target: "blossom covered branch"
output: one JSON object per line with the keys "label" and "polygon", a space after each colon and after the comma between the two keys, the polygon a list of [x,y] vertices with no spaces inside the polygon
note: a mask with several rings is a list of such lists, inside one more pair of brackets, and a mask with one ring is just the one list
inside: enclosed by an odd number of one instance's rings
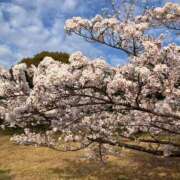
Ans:
{"label": "blossom covered branch", "polygon": [[114,48],[119,49],[131,56],[136,56],[142,52],[144,48],[143,41],[149,39],[148,33],[146,33],[149,29],[163,26],[167,27],[171,29],[180,30],[179,23],[180,25],[180,7],[178,4],[170,3],[166,3],[164,7],[160,7],[148,10],[143,15],[137,16],[128,20],[122,21],[116,17],[104,18],[99,15],[95,16],[94,18],[90,20],[79,17],[74,17],[66,21],[65,27],[65,31],[70,34],[74,33],[83,37],[89,41],[93,41],[101,43]]}

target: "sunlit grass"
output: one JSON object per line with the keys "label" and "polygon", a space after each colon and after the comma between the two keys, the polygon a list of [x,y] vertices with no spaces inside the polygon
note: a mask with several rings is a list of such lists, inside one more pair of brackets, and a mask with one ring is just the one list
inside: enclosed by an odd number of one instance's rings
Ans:
{"label": "sunlit grass", "polygon": [[107,163],[103,165],[98,162],[90,161],[86,161],[82,158],[84,155],[84,151],[72,152],[62,153],[64,152],[59,152],[46,148],[37,148],[30,146],[19,146],[14,144],[9,141],[9,135],[0,133],[0,180],[7,180],[11,179],[16,180],[59,180],[70,179],[74,180],[78,179],[82,180],[86,179],[91,180],[128,180],[126,179],[135,180],[146,180],[150,179],[155,180],[162,180],[166,179],[173,180],[173,179],[178,180],[180,179],[180,159],[159,158],[147,155],[147,154],[128,151],[129,150],[124,150],[118,158],[110,157]]}

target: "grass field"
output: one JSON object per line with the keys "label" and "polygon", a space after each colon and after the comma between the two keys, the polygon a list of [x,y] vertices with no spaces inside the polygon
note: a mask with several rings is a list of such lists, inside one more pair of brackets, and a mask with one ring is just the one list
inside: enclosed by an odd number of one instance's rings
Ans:
{"label": "grass field", "polygon": [[108,162],[104,165],[102,165],[98,162],[89,162],[82,159],[84,153],[83,151],[75,152],[69,152],[65,153],[59,152],[46,148],[39,148],[23,146],[19,146],[14,144],[9,141],[9,135],[0,133],[0,180],[67,180],[109,180],[167,180],[180,180],[180,159],[171,159],[159,157],[159,158],[150,156],[146,154],[128,151],[124,150],[118,158],[113,157],[109,157]]}

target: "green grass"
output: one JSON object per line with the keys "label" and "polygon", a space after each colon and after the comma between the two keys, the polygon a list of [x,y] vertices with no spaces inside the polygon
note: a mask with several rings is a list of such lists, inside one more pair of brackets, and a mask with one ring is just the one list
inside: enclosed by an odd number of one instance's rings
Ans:
{"label": "green grass", "polygon": [[126,150],[123,151],[118,158],[110,156],[107,163],[103,165],[98,162],[86,161],[82,158],[84,154],[84,151],[74,152],[69,152],[65,153],[59,152],[46,148],[37,148],[30,146],[20,146],[16,145],[9,141],[9,135],[0,133],[0,180],[44,180],[112,180],[180,180],[180,158],[173,159],[158,157],[151,156],[144,153],[133,152]]}

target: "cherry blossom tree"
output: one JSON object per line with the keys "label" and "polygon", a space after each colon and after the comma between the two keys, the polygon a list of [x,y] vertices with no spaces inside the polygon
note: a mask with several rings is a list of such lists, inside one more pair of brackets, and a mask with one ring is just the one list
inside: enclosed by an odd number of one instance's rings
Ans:
{"label": "cherry blossom tree", "polygon": [[[22,64],[16,66],[10,71],[0,70],[1,80],[1,94],[2,100],[7,104],[7,108],[2,108],[2,117],[4,124],[12,125],[17,127],[21,127],[25,129],[25,133],[21,135],[14,135],[11,140],[21,143],[29,144],[33,143],[59,150],[59,143],[73,141],[81,143],[79,147],[68,147],[64,150],[77,150],[89,147],[93,148],[100,159],[103,160],[103,156],[107,152],[111,150],[111,146],[123,147],[156,155],[173,156],[180,156],[180,145],[177,141],[180,131],[180,111],[179,107],[180,99],[180,47],[175,44],[170,44],[163,46],[163,37],[156,38],[147,33],[149,29],[163,26],[178,31],[180,8],[179,4],[167,3],[164,7],[147,10],[144,14],[133,19],[122,21],[115,17],[110,17],[104,18],[99,15],[90,20],[74,17],[66,22],[65,29],[69,34],[74,33],[84,37],[88,40],[95,41],[126,52],[129,56],[129,63],[123,66],[117,67],[113,67],[107,64],[105,60],[99,59],[90,60],[80,52],[73,53],[70,57],[70,64],[63,64],[47,57],[41,62],[37,68],[33,67],[27,71],[26,67]],[[44,133],[40,132],[33,132],[34,127],[43,127]],[[27,77],[33,77],[33,86],[29,86]],[[92,144],[98,144],[97,148]]]}

